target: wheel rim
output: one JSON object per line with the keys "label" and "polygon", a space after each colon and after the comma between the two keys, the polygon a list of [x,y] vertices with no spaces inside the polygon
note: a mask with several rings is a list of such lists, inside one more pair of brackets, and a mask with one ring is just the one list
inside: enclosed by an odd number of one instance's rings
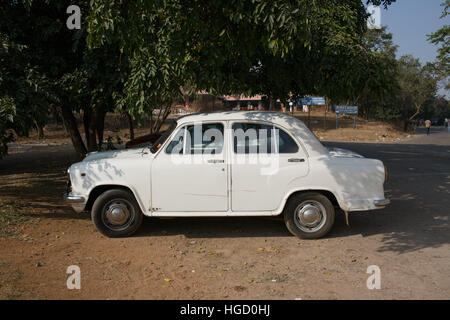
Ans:
{"label": "wheel rim", "polygon": [[110,201],[103,207],[102,216],[102,220],[105,226],[114,231],[121,231],[127,228],[133,223],[135,215],[135,211],[131,203],[124,199],[115,199]]}
{"label": "wheel rim", "polygon": [[296,209],[295,212],[295,217],[294,221],[298,228],[305,232],[311,233],[320,230],[326,222],[327,217],[325,208],[320,202],[313,200],[303,201]]}

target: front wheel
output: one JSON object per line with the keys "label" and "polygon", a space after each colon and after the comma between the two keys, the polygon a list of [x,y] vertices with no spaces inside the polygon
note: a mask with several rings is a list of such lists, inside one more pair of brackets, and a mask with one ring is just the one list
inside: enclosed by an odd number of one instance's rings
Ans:
{"label": "front wheel", "polygon": [[332,203],[327,197],[320,193],[308,192],[309,193],[300,194],[293,197],[287,203],[284,213],[284,219],[287,229],[294,235],[300,238],[307,239],[316,239],[325,236],[331,229],[334,223],[335,215],[335,211]]}
{"label": "front wheel", "polygon": [[125,237],[135,233],[142,223],[143,219],[143,215],[133,194],[128,191],[121,189],[113,189],[105,192],[96,199],[93,205],[91,213],[91,218],[96,228],[104,235],[108,237]]}

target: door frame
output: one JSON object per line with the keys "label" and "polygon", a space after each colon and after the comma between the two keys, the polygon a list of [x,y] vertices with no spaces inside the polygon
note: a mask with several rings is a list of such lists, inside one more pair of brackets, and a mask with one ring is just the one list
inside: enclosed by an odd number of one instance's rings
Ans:
{"label": "door frame", "polygon": [[[180,130],[184,130],[187,126],[199,124],[203,125],[204,124],[219,123],[223,125],[224,132],[222,153],[223,151],[225,153],[223,157],[227,171],[226,182],[227,209],[222,211],[212,211],[219,216],[227,215],[230,211],[230,190],[229,179],[230,181],[229,164],[227,134],[228,120],[207,120],[205,121],[188,121],[178,125],[164,142],[155,154],[153,154],[152,161],[150,165],[150,189],[149,191],[150,195],[149,216],[177,216],[181,217],[186,216],[204,216],[204,214],[209,217],[208,211],[181,211],[183,212],[169,211],[162,212],[154,210],[153,199],[153,175],[152,171],[153,163],[161,153],[165,153],[165,150],[173,139],[178,133]],[[186,139],[183,139],[183,144],[186,144]],[[185,151],[185,146],[183,148]]]}

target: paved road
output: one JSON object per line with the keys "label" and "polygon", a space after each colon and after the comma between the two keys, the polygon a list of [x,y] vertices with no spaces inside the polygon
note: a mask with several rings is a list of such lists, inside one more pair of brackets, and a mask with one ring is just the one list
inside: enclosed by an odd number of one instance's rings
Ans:
{"label": "paved road", "polygon": [[[425,129],[419,128],[414,139],[406,142],[391,144],[351,143],[325,143],[329,146],[351,149],[365,156],[382,160],[390,171],[390,178],[386,186],[387,196],[392,199],[392,204],[384,210],[352,215],[350,220],[352,232],[361,233],[362,237],[367,237],[365,246],[369,249],[372,245],[376,245],[376,252],[383,253],[383,258],[392,257],[392,267],[404,265],[404,281],[410,281],[411,297],[429,297],[435,295],[450,298],[450,252],[449,248],[450,238],[450,135],[444,127],[432,128],[431,134],[427,137]],[[395,252],[397,256],[390,256]],[[399,274],[403,274],[400,267]]]}
{"label": "paved road", "polygon": [[[392,204],[384,210],[373,213],[370,217],[370,224],[374,226],[382,223],[387,228],[382,231],[388,234],[390,241],[385,242],[384,249],[402,252],[430,247],[437,247],[450,243],[450,230],[449,226],[450,208],[450,135],[443,127],[433,128],[431,135],[427,136],[425,129],[419,127],[416,138],[406,142],[390,144],[356,143],[326,142],[327,146],[346,148],[368,157],[382,160],[389,169],[389,180],[385,187],[388,197],[392,200]],[[364,220],[366,215],[358,214],[351,217],[353,224],[358,224]],[[368,234],[377,233],[381,230],[365,226],[363,233]],[[390,220],[389,225],[385,224],[386,219]]]}

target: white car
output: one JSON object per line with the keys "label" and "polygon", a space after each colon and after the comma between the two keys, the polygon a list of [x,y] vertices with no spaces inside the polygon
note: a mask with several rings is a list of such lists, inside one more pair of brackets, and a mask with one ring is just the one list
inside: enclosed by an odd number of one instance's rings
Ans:
{"label": "white car", "polygon": [[133,234],[140,226],[144,216],[161,217],[275,216],[282,215],[289,231],[298,237],[311,239],[322,237],[331,230],[335,217],[335,207],[343,210],[348,218],[349,212],[384,208],[390,201],[384,197],[384,184],[387,178],[387,170],[381,161],[367,158],[352,152],[340,149],[330,150],[323,146],[302,121],[288,115],[276,112],[252,111],[231,111],[225,112],[192,114],[177,119],[152,147],[91,153],[81,162],[73,164],[68,170],[69,175],[68,188],[65,198],[76,211],[90,210],[93,223],[102,234],[111,237],[127,236]]}

